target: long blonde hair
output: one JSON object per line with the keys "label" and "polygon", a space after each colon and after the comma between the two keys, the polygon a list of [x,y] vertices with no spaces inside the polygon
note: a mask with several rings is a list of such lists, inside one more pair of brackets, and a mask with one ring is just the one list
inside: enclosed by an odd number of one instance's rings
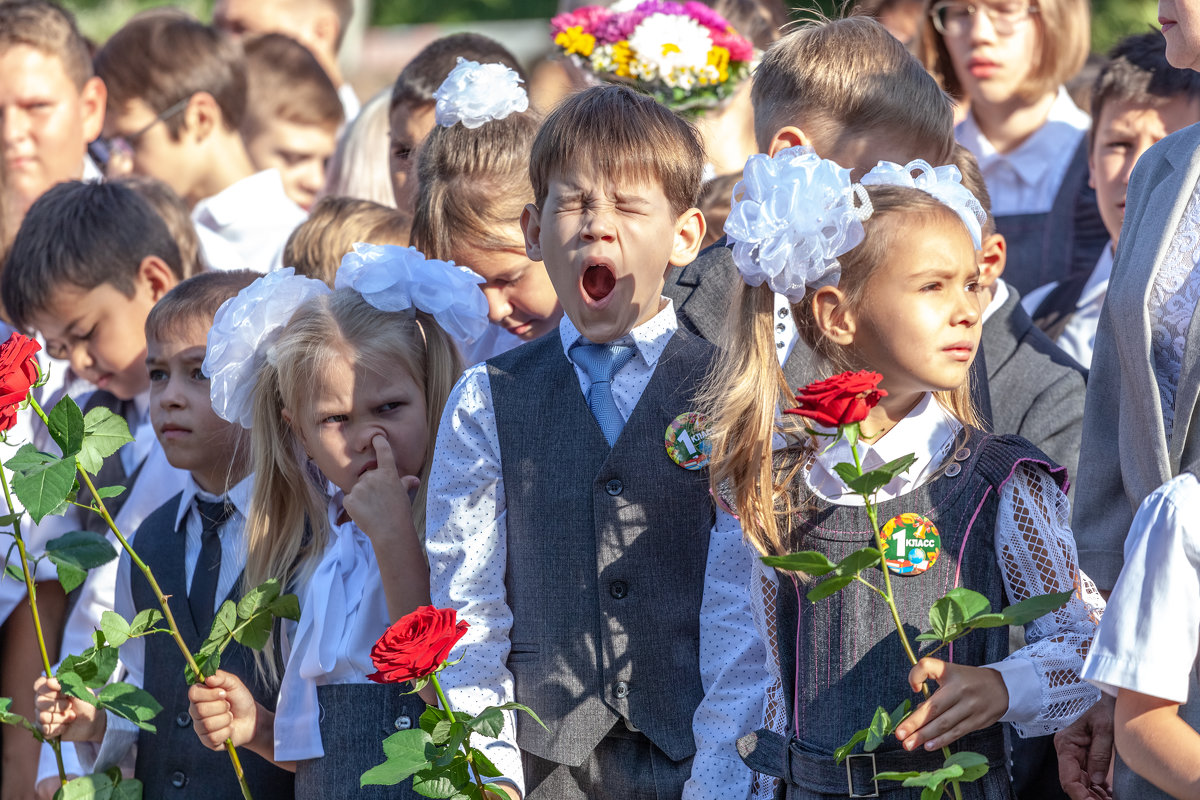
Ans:
{"label": "long blonde hair", "polygon": [[[741,284],[728,316],[721,356],[702,392],[702,404],[711,421],[710,480],[714,491],[732,495],[747,540],[763,554],[783,554],[793,549],[792,524],[796,509],[794,485],[798,469],[797,459],[775,458],[774,437],[778,432],[793,444],[800,442],[803,427],[792,414],[779,421],[776,410],[796,407],[793,387],[788,386],[776,353],[774,322],[774,293],[766,284],[756,287]],[[875,212],[864,224],[865,240],[840,258],[841,277],[838,285],[851,309],[863,303],[869,279],[892,251],[901,220],[910,225],[916,217],[959,222],[953,211],[921,190],[895,186],[866,187]],[[841,346],[828,339],[815,324],[811,291],[791,308],[801,338],[818,356],[829,373],[867,366],[858,361],[852,347]],[[971,402],[969,379],[952,391],[934,393],[939,403],[968,427],[978,427],[980,423]],[[789,454],[804,453],[806,447],[789,447]]]}
{"label": "long blonde hair", "polygon": [[[463,364],[449,335],[425,313],[385,312],[373,307],[352,289],[342,289],[307,302],[294,313],[256,377],[251,442],[255,479],[248,524],[248,552],[243,583],[250,588],[274,577],[290,589],[308,578],[330,539],[325,479],[307,461],[303,446],[281,412],[286,408],[296,415],[307,414],[313,397],[312,382],[324,379],[332,363],[351,355],[356,366],[387,376],[403,369],[424,393],[429,434],[420,477],[422,483],[412,506],[417,533],[423,534],[427,478],[441,412]],[[272,642],[257,663],[272,681],[278,678],[275,660],[268,656]]]}

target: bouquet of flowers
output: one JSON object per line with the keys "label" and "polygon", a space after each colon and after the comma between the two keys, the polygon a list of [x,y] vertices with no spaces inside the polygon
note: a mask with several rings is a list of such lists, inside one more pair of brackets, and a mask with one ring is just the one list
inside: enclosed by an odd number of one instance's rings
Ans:
{"label": "bouquet of flowers", "polygon": [[630,10],[590,6],[556,16],[550,21],[555,45],[582,68],[604,80],[629,82],[676,112],[698,113],[713,108],[735,91],[740,81],[748,75],[755,51],[751,43],[736,32],[722,16],[705,4],[692,0],[682,4],[665,0],[646,0]]}

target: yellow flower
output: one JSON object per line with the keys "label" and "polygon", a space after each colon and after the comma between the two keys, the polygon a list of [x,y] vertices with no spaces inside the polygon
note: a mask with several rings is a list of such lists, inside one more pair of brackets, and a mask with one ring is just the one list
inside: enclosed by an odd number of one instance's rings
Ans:
{"label": "yellow flower", "polygon": [[681,53],[682,51],[678,45],[671,43],[664,43],[662,46],[662,55],[665,56],[671,53]]}
{"label": "yellow flower", "polygon": [[615,74],[619,77],[631,77],[631,70],[630,66],[633,61],[633,52],[627,41],[623,40],[617,42],[612,45],[612,60],[615,67]]}
{"label": "yellow flower", "polygon": [[719,81],[723,83],[728,80],[729,76],[730,52],[726,48],[719,46],[714,46],[709,52],[707,62],[708,65],[716,68],[719,76]]}
{"label": "yellow flower", "polygon": [[596,43],[595,36],[583,32],[582,26],[574,26],[558,34],[554,39],[554,43],[563,48],[566,55],[577,54],[586,57],[591,55]]}

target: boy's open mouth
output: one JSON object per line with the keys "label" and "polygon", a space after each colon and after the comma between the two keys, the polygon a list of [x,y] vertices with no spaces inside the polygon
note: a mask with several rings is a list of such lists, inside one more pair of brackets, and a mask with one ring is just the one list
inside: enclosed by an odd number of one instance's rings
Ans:
{"label": "boy's open mouth", "polygon": [[590,298],[596,301],[602,300],[612,292],[616,283],[616,278],[610,266],[603,264],[594,264],[587,267],[582,277],[582,286]]}

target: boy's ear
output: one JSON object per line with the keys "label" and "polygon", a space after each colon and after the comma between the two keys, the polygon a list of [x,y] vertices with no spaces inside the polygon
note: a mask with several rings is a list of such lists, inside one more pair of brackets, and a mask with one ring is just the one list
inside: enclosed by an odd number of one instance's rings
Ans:
{"label": "boy's ear", "polygon": [[179,282],[174,273],[164,260],[158,256],[151,255],[144,257],[139,266],[137,280],[148,288],[152,300],[156,302]]}
{"label": "boy's ear", "polygon": [[202,91],[193,94],[184,113],[184,132],[197,142],[202,142],[224,126],[224,119],[220,108],[215,99],[210,93]]}
{"label": "boy's ear", "polygon": [[340,28],[340,21],[336,13],[330,8],[322,8],[313,19],[311,29],[314,36],[328,51],[336,57],[337,53],[336,43]]}
{"label": "boy's ear", "polygon": [[691,263],[696,257],[701,247],[707,227],[707,224],[702,212],[696,208],[689,208],[676,220],[674,246],[669,261],[671,266],[681,267]]}
{"label": "boy's ear", "polygon": [[540,242],[540,212],[534,204],[526,204],[521,216],[521,226],[525,240],[525,246],[527,257],[533,261],[542,261],[542,252]]}
{"label": "boy's ear", "polygon": [[785,126],[776,132],[772,137],[768,146],[767,155],[772,157],[781,150],[796,146],[813,146],[812,140],[801,128],[793,126]]}
{"label": "boy's ear", "polygon": [[821,334],[837,345],[848,346],[854,342],[856,331],[856,321],[846,302],[846,298],[842,291],[835,286],[826,286],[817,290],[810,300],[816,325]]}
{"label": "boy's ear", "polygon": [[84,141],[89,143],[96,139],[102,132],[104,124],[107,99],[107,88],[101,78],[93,77],[86,82],[80,94],[80,111]]}
{"label": "boy's ear", "polygon": [[1007,246],[1005,238],[1000,233],[994,233],[984,238],[980,252],[980,270],[979,285],[984,288],[991,289],[1002,275],[1006,266]]}

